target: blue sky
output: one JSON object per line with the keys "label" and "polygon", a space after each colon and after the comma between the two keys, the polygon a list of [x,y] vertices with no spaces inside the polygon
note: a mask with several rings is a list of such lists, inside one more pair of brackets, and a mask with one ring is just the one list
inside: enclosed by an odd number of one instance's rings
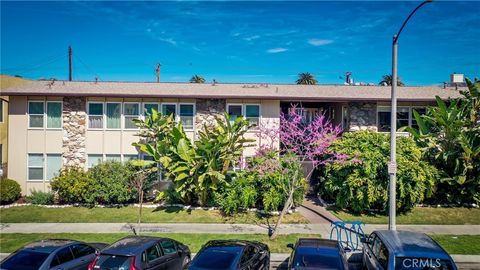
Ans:
{"label": "blue sky", "polygon": [[[361,1],[345,2],[156,2],[7,2],[1,1],[1,73],[32,78],[67,78],[67,46],[72,45],[74,53],[74,80],[93,80],[96,75],[102,80],[141,81],[155,81],[154,67],[157,62],[162,64],[161,81],[187,81],[194,74],[201,74],[209,81],[215,79],[219,82],[248,82],[293,83],[298,73],[309,72],[315,75],[320,83],[343,83],[339,77],[347,71],[353,72],[354,81],[377,83],[383,74],[391,73],[391,39],[405,18],[419,2],[413,1],[365,2]],[[399,41],[399,75],[407,85],[433,85],[448,80],[451,72],[463,73],[471,77],[480,76],[480,1],[457,2],[437,1],[420,9],[406,27]]]}

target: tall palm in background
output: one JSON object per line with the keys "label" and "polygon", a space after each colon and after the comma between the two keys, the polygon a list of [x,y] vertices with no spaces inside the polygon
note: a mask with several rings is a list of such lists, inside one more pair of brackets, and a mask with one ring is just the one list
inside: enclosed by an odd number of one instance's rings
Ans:
{"label": "tall palm in background", "polygon": [[199,75],[193,75],[190,80],[190,83],[205,83],[205,78],[203,76]]}
{"label": "tall palm in background", "polygon": [[[379,85],[387,86],[391,86],[392,84],[393,76],[390,74],[386,75],[384,75],[383,74],[382,79],[379,83]],[[404,86],[405,84],[401,81],[400,77],[397,77],[397,86]]]}
{"label": "tall palm in background", "polygon": [[296,84],[303,85],[316,85],[317,83],[317,79],[316,81],[315,76],[307,72],[308,73],[300,73],[298,76],[298,80],[297,78]]}

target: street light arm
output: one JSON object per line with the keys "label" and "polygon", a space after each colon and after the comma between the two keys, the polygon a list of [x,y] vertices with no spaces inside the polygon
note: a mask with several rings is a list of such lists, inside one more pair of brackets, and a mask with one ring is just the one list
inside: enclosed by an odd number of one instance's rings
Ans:
{"label": "street light arm", "polygon": [[403,23],[397,34],[395,36],[393,42],[395,43],[397,42],[400,35],[403,29],[406,25],[409,20],[417,10],[421,8],[425,4],[433,2],[433,0],[426,0],[419,5],[411,12],[407,18]]}

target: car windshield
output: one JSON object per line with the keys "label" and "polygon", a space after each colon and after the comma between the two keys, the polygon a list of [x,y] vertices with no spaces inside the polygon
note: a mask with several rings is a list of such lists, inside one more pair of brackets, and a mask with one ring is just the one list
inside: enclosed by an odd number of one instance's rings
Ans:
{"label": "car windshield", "polygon": [[299,252],[301,253],[296,253],[294,258],[293,265],[295,268],[300,267],[317,267],[323,269],[342,269],[342,263],[340,257],[335,255],[318,253],[304,252]]}
{"label": "car windshield", "polygon": [[0,268],[8,270],[37,270],[45,261],[50,254],[49,253],[30,251],[32,250],[21,250],[11,257],[2,263],[1,262]]}
{"label": "car windshield", "polygon": [[98,259],[95,264],[94,269],[99,270],[120,270],[129,269],[130,265],[132,261],[132,257],[125,256],[107,255],[100,255]]}
{"label": "car windshield", "polygon": [[207,249],[197,255],[197,256],[193,262],[192,266],[200,268],[215,269],[229,269],[232,265],[234,261],[237,256],[236,252],[227,251],[218,249]]}
{"label": "car windshield", "polygon": [[402,270],[406,269],[411,270],[454,270],[453,265],[450,260],[430,258],[426,258],[404,257],[395,257],[395,270]]}

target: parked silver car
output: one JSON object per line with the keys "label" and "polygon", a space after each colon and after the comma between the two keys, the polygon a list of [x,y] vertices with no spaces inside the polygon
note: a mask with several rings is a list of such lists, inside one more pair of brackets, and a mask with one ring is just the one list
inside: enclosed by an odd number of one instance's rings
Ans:
{"label": "parked silver car", "polygon": [[101,249],[108,245],[103,243],[86,243],[72,240],[56,239],[49,239],[29,244],[16,251],[4,259],[0,264],[0,269],[3,270],[86,270],[94,258],[96,253]]}

